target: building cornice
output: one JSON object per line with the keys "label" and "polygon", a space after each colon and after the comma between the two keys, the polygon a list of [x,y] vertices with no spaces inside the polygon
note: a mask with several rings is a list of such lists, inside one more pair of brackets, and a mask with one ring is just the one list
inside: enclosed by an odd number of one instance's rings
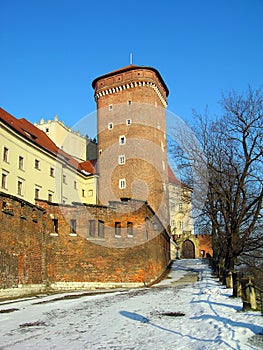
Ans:
{"label": "building cornice", "polygon": [[142,81],[132,81],[127,83],[121,84],[115,86],[110,88],[100,89],[100,91],[95,94],[95,101],[96,101],[101,97],[112,94],[120,92],[120,91],[139,87],[148,87],[153,89],[159,98],[165,109],[167,107],[167,103],[165,98],[156,84],[149,79],[145,79]]}

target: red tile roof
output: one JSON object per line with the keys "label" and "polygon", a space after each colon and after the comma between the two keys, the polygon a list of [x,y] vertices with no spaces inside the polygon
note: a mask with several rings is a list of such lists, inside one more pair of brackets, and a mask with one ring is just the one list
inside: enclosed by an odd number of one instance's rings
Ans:
{"label": "red tile roof", "polygon": [[172,170],[170,166],[168,164],[168,182],[179,186],[191,190],[191,188],[179,180],[177,179]]}
{"label": "red tile roof", "polygon": [[[6,124],[25,138],[43,149],[56,156],[60,156],[64,158],[64,161],[68,163],[68,164],[84,174],[86,173],[93,174],[95,173],[95,166],[89,161],[87,161],[80,163],[67,153],[58,147],[56,145],[44,132],[29,122],[25,118],[18,119],[13,116],[0,107],[0,120]],[[85,172],[81,171],[84,170]]]}

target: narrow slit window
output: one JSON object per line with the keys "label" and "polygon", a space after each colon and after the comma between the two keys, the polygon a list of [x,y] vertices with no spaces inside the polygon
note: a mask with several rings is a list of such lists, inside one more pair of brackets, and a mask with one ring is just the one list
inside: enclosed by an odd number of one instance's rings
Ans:
{"label": "narrow slit window", "polygon": [[94,237],[95,235],[95,228],[96,230],[95,220],[89,220],[89,235],[90,237]]}
{"label": "narrow slit window", "polygon": [[72,233],[76,233],[76,220],[75,219],[71,219],[70,222],[70,232]]}
{"label": "narrow slit window", "polygon": [[100,220],[98,222],[98,237],[103,238],[104,238],[104,222]]}
{"label": "narrow slit window", "polygon": [[129,236],[133,236],[133,223],[131,222],[127,222],[127,235]]}
{"label": "narrow slit window", "polygon": [[115,236],[121,236],[121,222],[115,222]]}

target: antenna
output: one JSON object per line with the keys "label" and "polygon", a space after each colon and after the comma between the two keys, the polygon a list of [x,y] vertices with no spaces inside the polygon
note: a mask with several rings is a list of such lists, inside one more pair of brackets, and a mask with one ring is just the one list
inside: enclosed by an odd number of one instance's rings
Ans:
{"label": "antenna", "polygon": [[132,65],[132,62],[133,56],[132,52],[130,52],[130,65]]}

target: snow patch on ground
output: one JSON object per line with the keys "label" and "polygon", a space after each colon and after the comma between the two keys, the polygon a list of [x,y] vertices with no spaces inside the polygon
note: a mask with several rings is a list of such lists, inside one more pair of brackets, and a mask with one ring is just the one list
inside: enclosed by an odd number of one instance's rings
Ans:
{"label": "snow patch on ground", "polygon": [[[0,311],[0,349],[39,350],[55,349],[122,350],[173,350],[238,349],[236,350],[260,349],[260,338],[259,334],[263,332],[263,318],[259,312],[241,312],[242,304],[240,299],[230,298],[231,290],[221,286],[211,272],[204,260],[178,260],[174,262],[169,273],[164,280],[150,288],[142,288],[130,290],[122,290],[104,294],[89,295],[85,292],[69,293],[70,299],[65,299],[65,294],[45,296],[12,302],[6,302],[0,303],[0,310],[17,309],[6,313]],[[199,280],[195,283],[184,283],[189,275],[196,275]],[[180,279],[184,285],[177,285]]]}

